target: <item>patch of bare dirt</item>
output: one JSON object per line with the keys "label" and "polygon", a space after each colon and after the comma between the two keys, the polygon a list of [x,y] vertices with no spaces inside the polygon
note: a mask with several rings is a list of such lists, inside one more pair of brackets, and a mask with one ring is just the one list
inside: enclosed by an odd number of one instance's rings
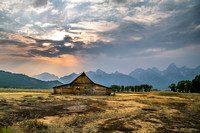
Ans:
{"label": "patch of bare dirt", "polygon": [[63,100],[63,101],[44,102],[36,103],[32,103],[28,102],[15,107],[16,112],[12,112],[10,113],[0,120],[0,127],[5,126],[11,125],[15,122],[24,121],[22,120],[37,118],[42,118],[46,116],[52,116],[65,114],[78,113],[85,113],[91,111],[95,112],[102,111],[104,111],[102,109],[97,106],[92,106],[95,104],[101,106],[106,105],[106,103],[101,101],[89,100],[77,99],[75,100],[67,101]]}

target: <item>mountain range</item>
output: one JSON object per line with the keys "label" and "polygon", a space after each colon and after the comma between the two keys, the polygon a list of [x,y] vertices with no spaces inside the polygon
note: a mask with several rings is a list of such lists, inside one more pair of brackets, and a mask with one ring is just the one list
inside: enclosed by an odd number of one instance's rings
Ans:
{"label": "mountain range", "polygon": [[[183,67],[177,67],[174,62],[173,64],[172,62],[165,70],[161,71],[157,68],[156,67],[145,69],[140,68],[136,69],[129,74],[123,74],[118,72],[112,73],[107,73],[99,69],[95,71],[90,71],[85,73],[88,75],[89,79],[90,78],[96,83],[108,86],[115,84],[116,85],[122,85],[126,86],[131,85],[135,85],[146,84],[153,85],[153,88],[156,89],[163,90],[168,89],[168,86],[172,83],[176,83],[182,80],[192,80],[196,75],[200,74],[200,66],[197,67],[192,69],[191,68]],[[72,74],[64,76],[58,79],[60,82],[65,83],[63,84],[69,83],[75,79],[80,74],[72,73]],[[56,76],[51,74],[50,73],[48,78],[48,73],[45,73],[46,76],[46,81],[51,81],[51,79],[59,78]],[[34,76],[43,81],[43,77],[44,73]]]}
{"label": "mountain range", "polygon": [[[154,89],[164,90],[168,89],[168,86],[172,83],[176,83],[182,80],[191,80],[195,78],[195,76],[200,74],[200,66],[197,67],[192,69],[191,68],[183,67],[178,67],[173,63],[172,62],[165,70],[161,71],[157,68],[155,67],[146,69],[142,69],[140,68],[136,69],[129,74],[125,74],[117,72],[113,73],[107,73],[99,69],[95,71],[90,71],[86,72],[87,76],[93,80],[94,82],[105,86],[118,85],[122,85],[127,86],[131,85],[133,86],[137,85],[146,84],[152,85]],[[6,87],[9,88],[24,88],[45,89],[49,89],[53,87],[58,85],[70,83],[72,81],[80,74],[73,73],[59,78],[59,77],[53,74],[51,74],[47,72],[30,77],[26,75],[22,74],[17,74],[0,70],[0,88]]]}

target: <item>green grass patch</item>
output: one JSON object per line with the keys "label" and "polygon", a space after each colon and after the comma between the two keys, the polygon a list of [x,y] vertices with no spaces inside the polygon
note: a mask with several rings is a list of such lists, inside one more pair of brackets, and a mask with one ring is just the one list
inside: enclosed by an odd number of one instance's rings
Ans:
{"label": "green grass patch", "polygon": [[13,131],[8,127],[3,127],[0,129],[0,133],[11,133]]}
{"label": "green grass patch", "polygon": [[5,99],[0,99],[0,103],[7,103],[7,100]]}
{"label": "green grass patch", "polygon": [[157,95],[162,96],[181,96],[180,93],[172,92],[161,92]]}

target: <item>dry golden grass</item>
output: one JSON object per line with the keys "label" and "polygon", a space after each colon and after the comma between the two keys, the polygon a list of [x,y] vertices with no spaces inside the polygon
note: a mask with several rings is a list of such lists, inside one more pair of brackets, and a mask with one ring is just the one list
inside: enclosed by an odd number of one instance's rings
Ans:
{"label": "dry golden grass", "polygon": [[[200,94],[179,93],[169,92],[146,92],[116,93],[116,96],[85,96],[63,95],[50,95],[51,91],[27,91],[19,90],[21,91],[11,93],[5,92],[0,92],[0,127],[3,120],[7,121],[10,132],[26,132],[27,130],[30,132],[47,132],[51,133],[58,132],[56,133],[67,132],[65,133],[74,132],[135,132],[139,133],[150,132],[200,132],[200,101]],[[36,120],[39,125],[46,127],[41,129],[36,128],[28,129],[32,121]],[[14,121],[10,121],[10,114],[14,114],[12,117]],[[2,123],[5,127],[6,122]]]}

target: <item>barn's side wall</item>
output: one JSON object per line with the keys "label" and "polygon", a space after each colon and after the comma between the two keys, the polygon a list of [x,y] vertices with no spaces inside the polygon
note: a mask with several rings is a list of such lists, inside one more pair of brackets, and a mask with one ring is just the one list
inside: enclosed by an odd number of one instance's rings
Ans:
{"label": "barn's side wall", "polygon": [[106,90],[107,88],[102,86],[96,85],[94,85],[93,92],[94,95],[106,95]]}
{"label": "barn's side wall", "polygon": [[111,89],[108,88],[100,85],[91,83],[87,84],[87,83],[82,84],[78,83],[76,83],[69,85],[65,85],[57,87],[54,87],[54,94],[67,94],[82,95],[110,95],[111,93]]}
{"label": "barn's side wall", "polygon": [[71,89],[68,85],[66,86],[54,87],[54,94],[73,94],[74,93],[72,87]]}

